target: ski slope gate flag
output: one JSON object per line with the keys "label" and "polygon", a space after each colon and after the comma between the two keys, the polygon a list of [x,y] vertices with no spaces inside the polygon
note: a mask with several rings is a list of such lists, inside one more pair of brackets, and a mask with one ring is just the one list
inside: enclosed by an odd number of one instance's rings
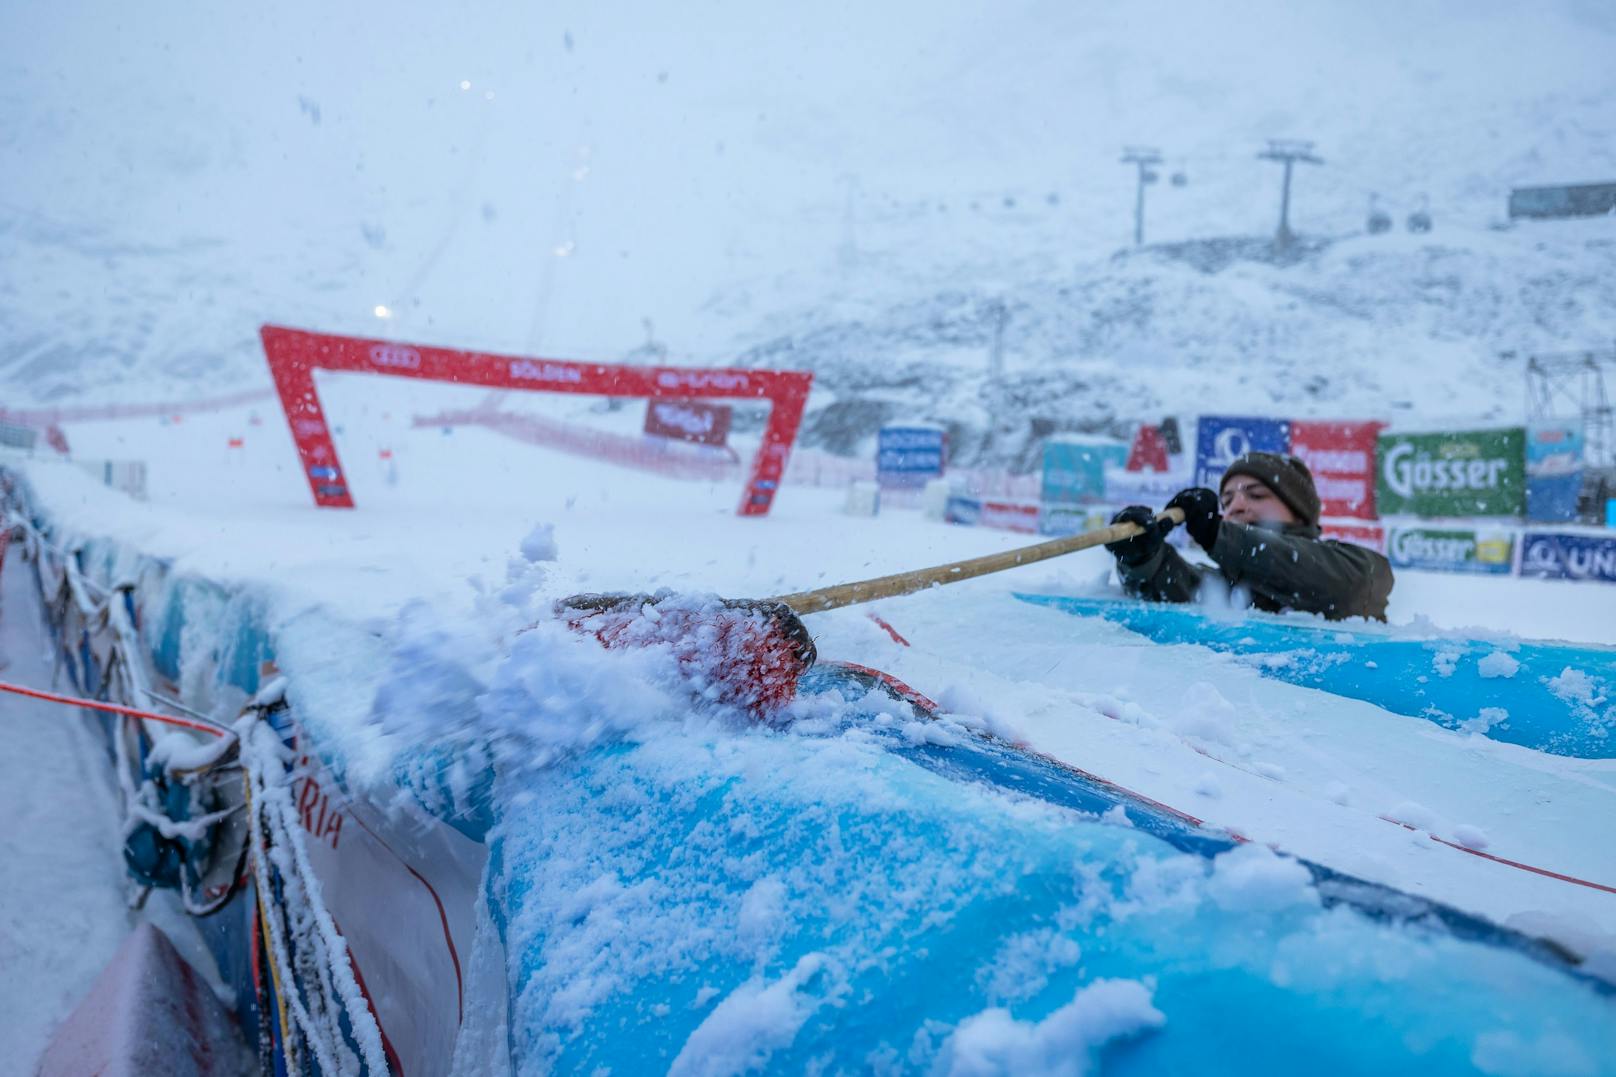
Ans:
{"label": "ski slope gate flag", "polygon": [[1381,515],[1406,515],[1424,517],[1522,517],[1525,507],[1525,432],[1523,427],[1436,433],[1382,433],[1378,439],[1377,507]]}
{"label": "ski slope gate flag", "polygon": [[314,377],[315,370],[361,373],[505,389],[658,399],[752,399],[770,402],[770,412],[738,511],[743,516],[764,515],[770,510],[802,418],[813,375],[795,371],[614,365],[511,356],[318,333],[265,324],[260,332],[268,364],[317,506],[352,509],[354,501],[323,410]]}

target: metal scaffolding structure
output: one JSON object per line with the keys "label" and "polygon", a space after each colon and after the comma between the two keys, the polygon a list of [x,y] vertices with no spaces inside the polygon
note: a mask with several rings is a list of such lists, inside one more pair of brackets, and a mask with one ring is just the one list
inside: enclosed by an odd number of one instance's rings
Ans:
{"label": "metal scaffolding structure", "polygon": [[1616,468],[1616,422],[1604,379],[1604,367],[1616,367],[1616,347],[1606,351],[1589,351],[1528,355],[1525,370],[1528,419],[1534,421],[1580,417],[1584,430],[1584,462],[1588,467],[1597,469]]}

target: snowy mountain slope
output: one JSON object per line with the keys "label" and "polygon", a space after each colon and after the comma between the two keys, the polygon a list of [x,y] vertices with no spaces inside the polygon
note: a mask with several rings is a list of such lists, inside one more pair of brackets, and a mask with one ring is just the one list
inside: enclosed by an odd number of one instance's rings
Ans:
{"label": "snowy mountain slope", "polygon": [[[139,17],[88,1],[1,14],[0,112],[0,380],[7,402],[200,395],[204,386],[263,383],[253,329],[264,320],[569,357],[614,358],[654,337],[678,362],[750,358],[816,368],[826,389],[847,396],[895,366],[943,389],[895,397],[901,408],[1005,409],[982,378],[989,336],[982,303],[1004,300],[1009,379],[1080,423],[1206,407],[1310,413],[1506,412],[1518,402],[1518,373],[1495,363],[1498,350],[1597,345],[1613,332],[1612,227],[1604,221],[1495,232],[1509,184],[1616,176],[1608,58],[1616,25],[1597,3],[1289,6],[1275,2],[1121,10],[1094,4],[823,6],[802,14],[718,2],[683,11],[482,6],[460,19],[363,4],[337,13],[297,4],[228,16],[190,4]],[[1209,274],[1194,267],[1211,239],[1270,235],[1277,209],[1278,168],[1255,157],[1267,137],[1313,137],[1327,163],[1296,176],[1292,221],[1303,234],[1337,240],[1295,266],[1240,261]],[[1132,170],[1115,163],[1120,145],[1157,143],[1187,186],[1155,185],[1147,198],[1147,239],[1166,248],[1118,257],[1131,238]],[[1370,190],[1400,216],[1427,195],[1438,226],[1430,237],[1356,237]]]}

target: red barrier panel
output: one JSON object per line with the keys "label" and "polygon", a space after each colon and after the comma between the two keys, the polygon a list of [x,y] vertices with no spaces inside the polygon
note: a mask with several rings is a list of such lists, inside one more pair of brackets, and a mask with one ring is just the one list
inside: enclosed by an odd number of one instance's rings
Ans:
{"label": "red barrier panel", "polygon": [[1290,425],[1290,451],[1310,465],[1322,503],[1322,516],[1376,519],[1375,492],[1376,437],[1385,424],[1373,421],[1293,421]]}
{"label": "red barrier panel", "polygon": [[417,427],[437,427],[479,425],[518,440],[673,478],[694,480],[721,481],[738,476],[741,466],[734,452],[641,435],[630,436],[576,426],[541,417],[482,409],[467,411],[445,411],[433,416],[417,416],[412,424]]}
{"label": "red barrier panel", "polygon": [[317,333],[267,325],[260,329],[266,357],[317,505],[350,508],[354,505],[320,402],[313,375],[315,370],[364,373],[487,387],[622,397],[759,399],[771,402],[770,414],[738,511],[743,516],[766,514],[773,502],[801,420],[812,376],[807,372],[613,365],[499,355]]}

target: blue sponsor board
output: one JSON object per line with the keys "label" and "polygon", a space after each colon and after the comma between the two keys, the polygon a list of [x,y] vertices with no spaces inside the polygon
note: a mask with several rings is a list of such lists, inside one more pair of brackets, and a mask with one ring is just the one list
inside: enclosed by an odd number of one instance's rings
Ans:
{"label": "blue sponsor board", "polygon": [[1555,579],[1582,580],[1616,583],[1616,538],[1583,534],[1528,531],[1524,537],[1520,575]]}
{"label": "blue sponsor board", "polygon": [[1046,441],[1043,449],[1042,502],[1054,505],[1068,505],[1100,500],[1105,497],[1105,471],[1107,467],[1121,468],[1128,457],[1128,446],[1120,442],[1089,438],[1085,439],[1054,437]]}
{"label": "blue sponsor board", "polygon": [[878,436],[877,479],[880,486],[887,489],[907,489],[920,487],[930,480],[941,477],[944,473],[946,436],[943,427],[932,424],[895,424],[882,427]]}
{"label": "blue sponsor board", "polygon": [[1290,433],[1288,421],[1264,418],[1203,416],[1197,420],[1197,449],[1194,476],[1195,485],[1216,488],[1225,470],[1238,456],[1251,451],[1289,453]]}
{"label": "blue sponsor board", "polygon": [[979,499],[953,494],[946,503],[944,516],[945,522],[973,526],[979,524],[982,514],[982,504]]}
{"label": "blue sponsor board", "polygon": [[1580,423],[1537,423],[1528,427],[1526,441],[1527,518],[1533,521],[1571,521],[1577,519],[1579,498],[1583,483],[1584,432]]}

